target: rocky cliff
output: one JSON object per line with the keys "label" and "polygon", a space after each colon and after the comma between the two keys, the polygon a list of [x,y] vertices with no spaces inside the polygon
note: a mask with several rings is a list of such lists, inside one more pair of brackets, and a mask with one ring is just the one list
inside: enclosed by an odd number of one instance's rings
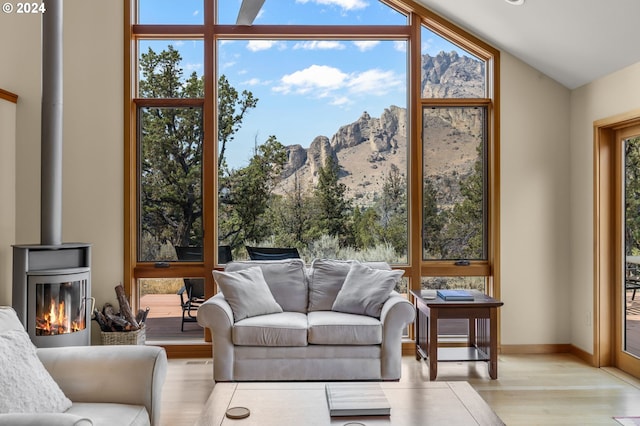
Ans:
{"label": "rocky cliff", "polygon": [[[318,170],[323,166],[329,156],[336,158],[341,169],[341,182],[347,186],[347,195],[360,205],[369,205],[381,191],[383,182],[393,164],[403,173],[407,170],[407,156],[408,121],[406,108],[393,105],[383,111],[380,117],[372,117],[365,111],[355,122],[341,126],[330,139],[326,136],[317,136],[306,149],[300,145],[287,146],[288,160],[283,172],[283,180],[276,192],[285,193],[292,191],[296,179],[304,190],[313,188],[317,181]],[[482,123],[473,123],[469,127],[469,116],[464,110],[448,110],[426,113],[425,120],[429,126],[429,134],[425,138],[424,150],[429,159],[425,164],[425,175],[440,178],[451,175],[464,176],[471,168],[475,157],[477,126]],[[423,55],[422,93],[425,98],[442,97],[484,97],[484,63],[452,52],[448,53],[441,52],[434,57]]]}

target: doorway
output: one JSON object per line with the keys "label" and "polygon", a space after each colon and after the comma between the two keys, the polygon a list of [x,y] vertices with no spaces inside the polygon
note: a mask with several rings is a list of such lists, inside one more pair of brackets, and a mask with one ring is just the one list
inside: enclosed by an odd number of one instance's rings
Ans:
{"label": "doorway", "polygon": [[595,301],[598,318],[595,340],[595,356],[599,366],[612,365],[636,377],[640,377],[640,111],[633,114],[595,122],[595,236],[596,240],[595,267]]}

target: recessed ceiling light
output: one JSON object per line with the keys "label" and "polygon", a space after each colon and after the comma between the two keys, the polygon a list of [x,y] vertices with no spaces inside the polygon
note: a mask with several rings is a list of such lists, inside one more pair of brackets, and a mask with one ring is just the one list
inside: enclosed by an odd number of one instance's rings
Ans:
{"label": "recessed ceiling light", "polygon": [[526,0],[504,0],[508,3],[512,5],[523,5],[525,1]]}

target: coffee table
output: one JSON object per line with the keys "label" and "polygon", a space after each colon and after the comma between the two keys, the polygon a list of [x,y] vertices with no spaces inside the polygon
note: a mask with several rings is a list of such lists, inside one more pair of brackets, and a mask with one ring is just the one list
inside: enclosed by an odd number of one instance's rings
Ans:
{"label": "coffee table", "polygon": [[[504,424],[474,389],[466,382],[424,382],[416,383],[382,382],[380,384],[391,406],[391,416],[330,417],[325,394],[325,382],[255,382],[251,383],[217,383],[196,424],[198,426],[225,425],[248,426],[309,426],[344,425],[350,422],[358,422],[367,426],[384,425],[402,426],[431,425],[463,426],[478,425],[496,426]],[[250,416],[244,419],[235,420],[224,417],[228,408],[237,406],[247,407],[250,411]]]}

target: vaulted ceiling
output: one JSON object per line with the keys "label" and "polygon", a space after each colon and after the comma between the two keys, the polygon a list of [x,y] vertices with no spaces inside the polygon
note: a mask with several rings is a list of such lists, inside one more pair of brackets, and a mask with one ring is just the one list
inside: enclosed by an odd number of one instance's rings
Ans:
{"label": "vaulted ceiling", "polygon": [[640,0],[526,0],[522,6],[511,5],[505,0],[415,0],[419,3],[469,31],[499,49],[505,51],[542,72],[571,90],[610,73],[640,61]]}

